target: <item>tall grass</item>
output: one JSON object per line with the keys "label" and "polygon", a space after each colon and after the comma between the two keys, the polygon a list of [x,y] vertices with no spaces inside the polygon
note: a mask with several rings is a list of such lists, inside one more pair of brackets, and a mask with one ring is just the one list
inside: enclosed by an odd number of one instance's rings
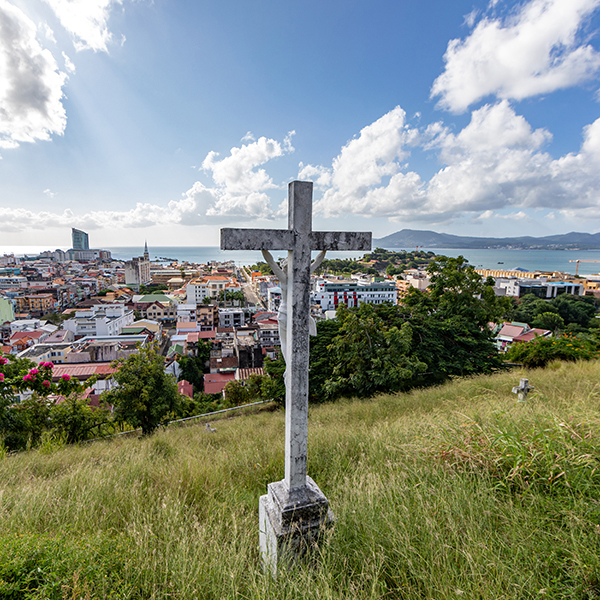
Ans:
{"label": "tall grass", "polygon": [[[309,426],[309,473],[329,498],[337,523],[328,533],[316,561],[279,574],[276,582],[262,571],[258,551],[258,499],[268,483],[283,478],[284,413],[265,413],[218,422],[216,434],[194,427],[165,431],[144,439],[119,439],[82,446],[32,452],[0,459],[0,598],[459,598],[600,598],[600,363],[554,364],[544,370],[522,371],[458,381],[446,386],[368,400],[349,400],[311,408]],[[517,403],[510,389],[525,375],[536,388],[526,403]]]}

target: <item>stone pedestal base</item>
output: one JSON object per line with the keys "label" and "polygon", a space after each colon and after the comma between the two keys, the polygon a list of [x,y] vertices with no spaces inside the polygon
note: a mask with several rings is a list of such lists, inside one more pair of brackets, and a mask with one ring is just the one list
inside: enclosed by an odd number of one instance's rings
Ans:
{"label": "stone pedestal base", "polygon": [[307,477],[306,487],[290,492],[283,481],[275,482],[268,485],[268,493],[259,499],[259,509],[260,549],[264,565],[275,575],[278,567],[287,566],[303,556],[317,544],[325,529],[333,523],[334,519],[327,499],[312,479]]}

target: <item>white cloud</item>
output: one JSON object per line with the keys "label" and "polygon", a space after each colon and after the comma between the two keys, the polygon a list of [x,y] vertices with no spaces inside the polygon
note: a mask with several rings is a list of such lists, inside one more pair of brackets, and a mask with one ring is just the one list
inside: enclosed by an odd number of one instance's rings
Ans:
{"label": "white cloud", "polygon": [[55,60],[50,51],[41,47],[36,38],[36,26],[21,10],[4,0],[0,0],[0,147],[9,148],[18,146],[20,142],[33,142],[37,140],[48,140],[51,134],[63,134],[66,124],[66,114],[61,101],[66,75],[59,71]]}
{"label": "white cloud", "polygon": [[347,143],[333,162],[332,168],[328,170],[310,165],[301,165],[300,176],[317,176],[318,186],[329,185],[328,189],[316,204],[316,208],[326,216],[332,216],[348,213],[385,216],[395,205],[394,199],[399,193],[417,202],[420,180],[415,173],[402,174],[400,161],[408,155],[408,148],[418,142],[418,131],[406,125],[406,113],[402,108],[397,107],[360,131],[360,135]]}
{"label": "white cloud", "polygon": [[54,198],[56,195],[57,194],[53,192],[49,189],[46,189],[42,192],[50,198]]}
{"label": "white cloud", "polygon": [[55,44],[57,42],[56,41],[53,30],[47,25],[49,24],[44,24],[43,27],[43,31],[46,38],[51,42]]}
{"label": "white cloud", "polygon": [[207,208],[206,215],[216,217],[244,216],[258,218],[271,218],[273,213],[267,191],[278,187],[273,181],[264,168],[258,168],[271,160],[294,150],[290,139],[294,132],[290,132],[281,144],[275,140],[262,137],[255,141],[242,146],[232,148],[229,156],[219,160],[217,152],[209,152],[202,164],[203,170],[210,173],[216,186],[210,192],[216,200]]}
{"label": "white cloud", "polygon": [[112,36],[108,29],[108,21],[111,8],[116,4],[121,4],[123,0],[46,0],[64,27],[74,39],[74,45],[77,50],[90,49],[94,51],[107,51],[107,44],[111,41]]}
{"label": "white cloud", "polygon": [[[388,218],[393,221],[411,221],[446,222],[462,215],[482,219],[497,219],[521,220],[527,217],[526,209],[544,209],[560,210],[571,218],[577,214],[600,218],[600,119],[584,128],[581,150],[555,159],[543,149],[553,137],[546,129],[535,129],[505,101],[492,105],[486,105],[473,112],[470,123],[456,135],[441,123],[430,124],[420,132],[408,129],[404,123],[402,110],[398,108],[362,130],[360,136],[347,144],[330,168],[301,164],[300,175],[315,178],[322,195],[315,205],[325,216],[356,215]],[[403,169],[400,160],[406,157],[406,147],[418,144],[425,149],[436,152],[442,166],[427,182],[416,173]],[[514,209],[507,214],[498,215],[497,211]]]}
{"label": "white cloud", "polygon": [[600,0],[532,0],[522,6],[518,13],[504,20],[483,18],[467,38],[451,40],[444,57],[446,64],[445,71],[433,82],[431,97],[440,96],[439,105],[454,112],[462,112],[475,102],[490,95],[505,99],[522,99],[576,85],[589,79],[600,70],[600,54],[591,45],[583,43],[578,39],[578,33],[585,22],[600,4]]}
{"label": "white cloud", "polygon": [[75,73],[76,68],[75,67],[75,66],[67,54],[63,51],[62,54],[65,66],[65,69],[70,73]]}
{"label": "white cloud", "polygon": [[492,210],[487,210],[475,218],[475,220],[485,220],[494,219],[512,221],[519,221],[530,220],[531,218],[526,212],[522,211],[515,212],[507,214],[501,214],[497,213]]}
{"label": "white cloud", "polygon": [[[407,126],[404,112],[399,106],[365,128],[342,148],[330,167],[300,164],[300,178],[314,179],[317,185],[316,209],[328,217],[352,215],[387,218],[393,221],[447,222],[461,216],[480,221],[522,221],[530,218],[529,212],[544,209],[561,218],[600,218],[600,119],[585,127],[580,150],[555,159],[544,149],[552,137],[546,129],[535,129],[504,100],[475,110],[468,125],[455,134],[442,123],[436,122],[417,130]],[[139,202],[132,209],[120,211],[92,211],[78,216],[69,210],[59,213],[36,213],[22,209],[0,209],[0,232],[71,226],[85,229],[146,227],[157,225],[190,225],[281,217],[285,211],[284,186],[275,184],[266,170],[266,164],[290,151],[291,143],[260,137],[256,141],[234,148],[222,158],[215,152],[208,153],[201,166],[213,178],[209,186],[198,181],[178,199],[162,205]],[[409,149],[420,147],[436,153],[442,166],[428,181],[406,167]],[[271,196],[278,197],[284,201],[274,209]]]}
{"label": "white cloud", "polygon": [[543,129],[533,130],[524,118],[516,114],[505,100],[493,106],[486,105],[472,114],[471,122],[456,136],[444,130],[431,146],[438,146],[442,163],[446,166],[436,173],[428,183],[426,212],[443,216],[458,211],[482,211],[512,205],[537,206],[541,202],[547,202],[550,192],[548,179],[551,157],[538,150],[552,137]]}

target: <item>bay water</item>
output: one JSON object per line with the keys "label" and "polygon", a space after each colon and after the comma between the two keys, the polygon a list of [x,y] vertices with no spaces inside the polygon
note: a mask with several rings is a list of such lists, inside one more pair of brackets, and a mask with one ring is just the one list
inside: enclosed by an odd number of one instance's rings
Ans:
{"label": "bay water", "polygon": [[[579,264],[579,275],[592,275],[600,272],[600,250],[534,250],[512,249],[472,249],[420,248],[420,250],[431,251],[438,255],[443,255],[455,257],[461,255],[477,268],[500,269],[509,269],[518,268],[529,271],[561,271],[574,274],[576,267],[575,260],[586,260]],[[259,251],[225,251],[217,247],[196,246],[192,247],[172,246],[149,246],[150,260],[175,259],[181,262],[204,263],[215,261],[219,262],[233,260],[238,266],[251,265],[263,260],[262,255]],[[28,255],[32,256],[49,248],[38,246],[0,246],[0,256],[5,253],[13,253],[19,256]],[[107,249],[111,251],[113,258],[120,260],[129,260],[135,256],[142,256],[143,247],[113,247]],[[327,258],[360,258],[365,254],[361,252],[328,252]],[[282,251],[274,251],[275,258],[284,257],[286,253]],[[414,247],[403,249],[413,252]],[[389,248],[395,252],[402,248]]]}

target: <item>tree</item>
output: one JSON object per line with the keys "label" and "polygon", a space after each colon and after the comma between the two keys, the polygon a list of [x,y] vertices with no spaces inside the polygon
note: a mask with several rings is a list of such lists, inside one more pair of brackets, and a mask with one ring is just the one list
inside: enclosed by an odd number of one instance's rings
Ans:
{"label": "tree", "polygon": [[232,406],[238,406],[249,403],[250,399],[250,396],[248,391],[242,382],[233,380],[227,383],[224,389],[226,403]]}
{"label": "tree", "polygon": [[266,357],[264,363],[264,372],[268,375],[268,379],[265,383],[263,389],[263,399],[273,399],[280,404],[284,404],[286,391],[285,390],[284,374],[286,367],[281,351],[276,360],[272,360]]}
{"label": "tree", "polygon": [[179,406],[179,395],[175,378],[164,371],[164,359],[158,352],[158,347],[156,343],[144,347],[140,347],[138,352],[122,359],[117,360],[112,364],[118,369],[113,377],[118,387],[103,393],[102,397],[105,403],[114,405],[114,417],[117,422],[128,423],[134,427],[140,427],[144,435],[150,434],[159,426],[165,424],[175,416]]}
{"label": "tree", "polygon": [[343,395],[369,396],[381,391],[398,391],[409,387],[409,382],[419,373],[425,371],[427,365],[411,354],[412,329],[408,323],[404,323],[401,327],[389,326],[378,316],[375,307],[369,304],[363,304],[356,310],[349,310],[344,304],[338,307],[337,317],[340,322],[340,329],[330,348],[334,356],[335,365],[331,377],[325,382],[324,389],[327,397],[332,398]]}
{"label": "tree", "polygon": [[110,412],[104,407],[95,409],[90,407],[86,399],[76,395],[72,395],[50,409],[49,419],[52,432],[64,438],[67,443],[75,443],[96,437],[102,433],[103,426],[110,424],[111,420]]}
{"label": "tree", "polygon": [[334,353],[329,348],[338,334],[341,325],[339,319],[332,319],[317,322],[317,336],[310,338],[309,386],[309,398],[311,402],[319,402],[325,400],[326,396],[324,388],[325,382],[332,376],[335,363]]}
{"label": "tree", "polygon": [[595,316],[596,310],[594,299],[589,297],[582,297],[570,295],[561,295],[549,301],[567,325],[573,323],[585,328],[589,327],[590,321]]}
{"label": "tree", "polygon": [[492,279],[484,280],[460,255],[458,258],[438,257],[427,268],[431,278],[431,286],[425,293],[412,288],[402,302],[394,319],[396,323],[408,320],[413,330],[412,350],[418,358],[428,366],[426,374],[421,382],[415,381],[415,385],[438,383],[454,376],[462,376],[488,372],[503,367],[487,324],[500,318],[511,305],[510,299],[495,297]]}
{"label": "tree", "polygon": [[517,343],[512,345],[505,356],[510,362],[521,363],[528,368],[544,367],[548,362],[555,360],[572,361],[598,359],[600,355],[598,342],[584,336],[567,335],[555,337],[539,337],[527,343]]}
{"label": "tree", "polygon": [[193,385],[195,391],[203,391],[204,387],[203,368],[203,362],[199,361],[196,357],[186,356],[181,356],[178,360],[180,371],[179,381],[185,380]]}
{"label": "tree", "polygon": [[544,329],[554,332],[558,330],[563,329],[565,324],[563,318],[559,314],[552,312],[544,312],[540,314],[530,323],[532,327]]}
{"label": "tree", "polygon": [[427,266],[427,270],[430,276],[430,284],[428,291],[436,312],[441,318],[448,319],[460,318],[468,320],[478,327],[486,327],[489,322],[497,319],[508,309],[510,301],[495,296],[494,289],[494,280],[490,278],[484,280],[462,256],[456,258],[441,256]]}

